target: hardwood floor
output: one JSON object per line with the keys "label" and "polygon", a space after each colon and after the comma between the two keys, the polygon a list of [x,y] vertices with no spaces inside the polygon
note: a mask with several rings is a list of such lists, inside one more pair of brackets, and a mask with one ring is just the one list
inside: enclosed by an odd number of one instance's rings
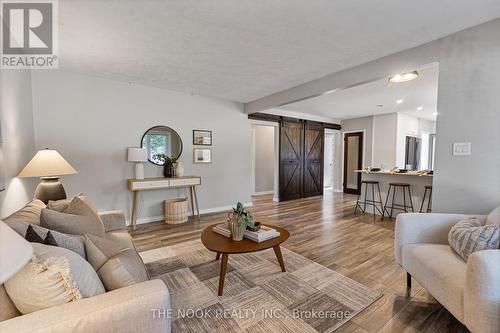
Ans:
{"label": "hardwood floor", "polygon": [[[356,196],[328,192],[322,197],[314,197],[279,203],[273,202],[271,196],[254,197],[252,210],[258,221],[282,226],[290,232],[291,236],[282,246],[370,287],[380,291],[385,295],[335,332],[468,332],[466,328],[428,294],[415,280],[411,291],[406,290],[406,273],[395,261],[393,253],[394,227],[394,220],[382,221],[373,219],[373,214],[353,215]],[[225,214],[202,216],[201,221],[190,221],[183,225],[166,225],[162,221],[138,226],[135,232],[131,232],[138,251],[143,251],[199,238],[202,230],[208,225],[225,221]]]}

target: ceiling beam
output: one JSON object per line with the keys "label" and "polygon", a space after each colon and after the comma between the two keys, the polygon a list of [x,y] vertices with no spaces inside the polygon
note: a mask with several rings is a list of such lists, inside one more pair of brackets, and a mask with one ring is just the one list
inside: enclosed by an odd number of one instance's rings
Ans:
{"label": "ceiling beam", "polygon": [[288,104],[334,92],[338,90],[346,89],[385,78],[395,74],[401,73],[421,68],[427,64],[434,63],[439,61],[439,54],[441,39],[412,48],[354,67],[328,75],[323,77],[277,93],[249,102],[244,104],[244,112],[250,114],[267,110],[271,108],[277,108]]}

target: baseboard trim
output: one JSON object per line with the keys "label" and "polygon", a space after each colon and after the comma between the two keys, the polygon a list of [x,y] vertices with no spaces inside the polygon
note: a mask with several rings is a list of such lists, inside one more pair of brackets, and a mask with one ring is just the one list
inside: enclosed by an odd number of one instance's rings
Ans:
{"label": "baseboard trim", "polygon": [[279,202],[279,198],[277,197],[273,197],[272,201],[273,199],[273,202]]}
{"label": "baseboard trim", "polygon": [[274,191],[262,191],[260,192],[256,192],[251,195],[253,196],[260,196],[274,194]]}
{"label": "baseboard trim", "polygon": [[[226,206],[214,207],[212,208],[200,209],[200,215],[205,215],[223,212],[225,211],[230,212],[234,206],[232,205],[228,205]],[[137,220],[137,224],[144,224],[153,222],[157,222],[165,219],[166,218],[163,215],[159,216],[155,216],[138,218]],[[246,207],[252,207],[254,203],[250,202],[247,202],[242,204]],[[127,220],[126,222],[128,226],[129,225],[131,224],[131,220]],[[191,216],[193,216],[192,211],[190,215]]]}

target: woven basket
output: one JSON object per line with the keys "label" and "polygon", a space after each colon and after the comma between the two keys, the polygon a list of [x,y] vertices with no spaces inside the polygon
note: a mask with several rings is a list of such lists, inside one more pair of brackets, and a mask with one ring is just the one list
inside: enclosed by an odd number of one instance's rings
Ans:
{"label": "woven basket", "polygon": [[188,202],[187,198],[182,198],[178,199],[164,200],[165,212],[165,223],[170,224],[177,224],[184,223],[188,221]]}

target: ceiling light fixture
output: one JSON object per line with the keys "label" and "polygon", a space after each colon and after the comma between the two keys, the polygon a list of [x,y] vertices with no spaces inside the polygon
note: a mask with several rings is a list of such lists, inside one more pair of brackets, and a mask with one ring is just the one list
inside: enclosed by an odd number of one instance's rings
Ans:
{"label": "ceiling light fixture", "polygon": [[402,101],[404,100],[400,99],[396,101],[397,104],[401,104],[404,102]]}
{"label": "ceiling light fixture", "polygon": [[416,79],[418,76],[419,75],[417,71],[416,70],[410,72],[398,74],[393,76],[389,77],[389,82],[392,83],[398,83],[410,81]]}
{"label": "ceiling light fixture", "polygon": [[423,110],[423,108],[424,107],[420,106],[418,107],[417,108],[418,112],[419,111]]}

